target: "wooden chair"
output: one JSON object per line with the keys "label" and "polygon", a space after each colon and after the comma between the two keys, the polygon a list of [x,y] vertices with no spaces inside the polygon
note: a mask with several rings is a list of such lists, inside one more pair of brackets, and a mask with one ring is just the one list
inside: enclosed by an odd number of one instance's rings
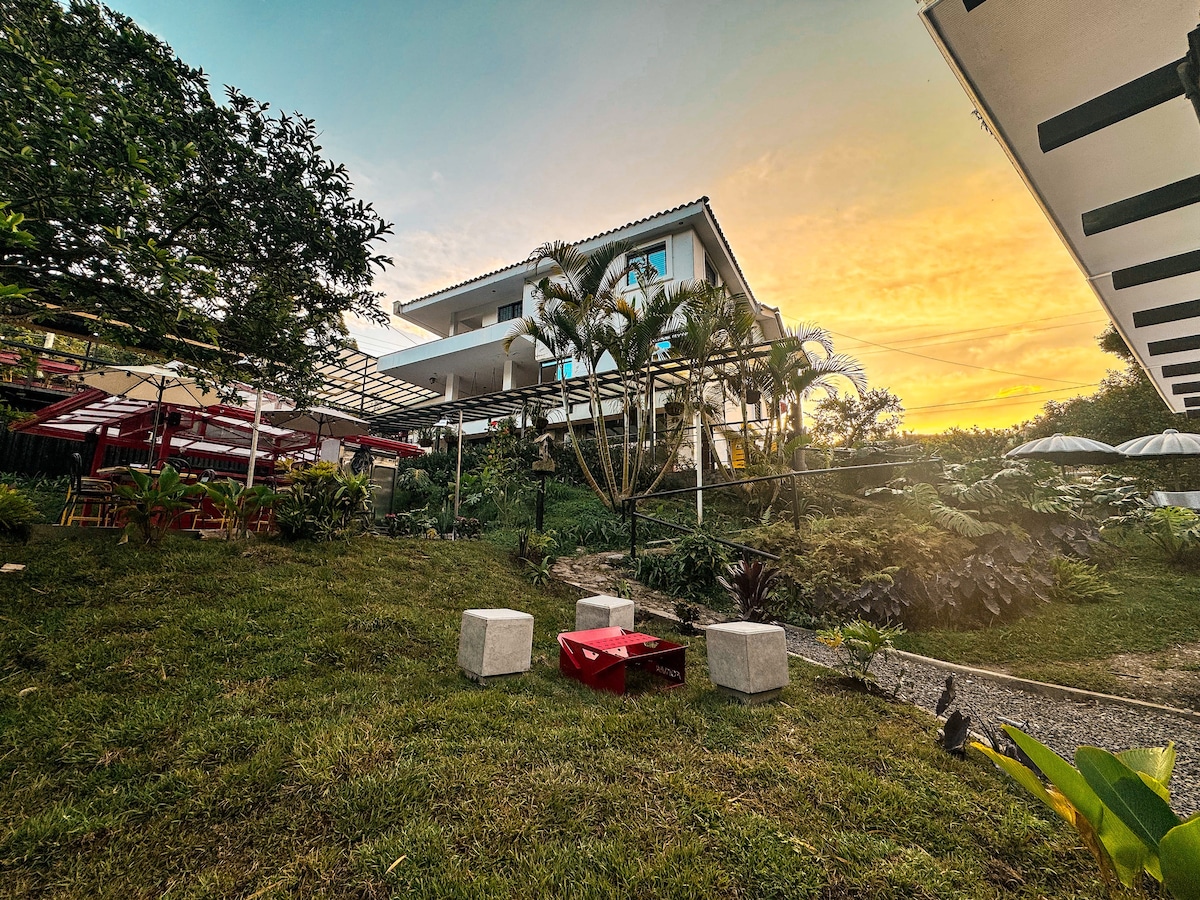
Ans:
{"label": "wooden chair", "polygon": [[71,455],[70,472],[71,480],[59,524],[65,526],[79,525],[84,526],[108,527],[113,526],[119,499],[115,494],[112,483],[105,479],[84,476],[83,459],[78,452]]}

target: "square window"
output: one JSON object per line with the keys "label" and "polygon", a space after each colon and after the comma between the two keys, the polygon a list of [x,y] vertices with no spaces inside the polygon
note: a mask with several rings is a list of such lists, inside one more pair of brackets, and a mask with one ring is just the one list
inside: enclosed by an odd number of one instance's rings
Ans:
{"label": "square window", "polygon": [[634,286],[638,284],[639,276],[646,281],[653,281],[664,277],[666,273],[666,244],[662,243],[627,254],[627,265],[633,269],[627,276],[627,286]]}
{"label": "square window", "polygon": [[498,307],[498,312],[497,321],[500,322],[510,321],[516,319],[521,318],[523,311],[523,305],[521,300],[513,303]]}

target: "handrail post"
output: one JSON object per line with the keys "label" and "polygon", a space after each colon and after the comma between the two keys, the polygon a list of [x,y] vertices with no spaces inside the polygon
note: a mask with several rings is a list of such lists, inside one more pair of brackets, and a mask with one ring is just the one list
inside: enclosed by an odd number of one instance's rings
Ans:
{"label": "handrail post", "polygon": [[790,479],[792,492],[792,513],[794,530],[800,530],[799,499],[796,474],[793,472]]}

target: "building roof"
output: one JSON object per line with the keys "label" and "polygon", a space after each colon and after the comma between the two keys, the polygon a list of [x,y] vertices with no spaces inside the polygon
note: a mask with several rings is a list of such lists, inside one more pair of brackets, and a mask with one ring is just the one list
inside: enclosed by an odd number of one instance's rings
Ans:
{"label": "building roof", "polygon": [[[715,227],[715,231],[747,290],[747,294],[753,297],[743,272],[713,211],[708,196],[703,196],[695,200],[679,205],[624,224],[573,242],[572,245],[586,244],[635,226],[649,223],[657,219],[674,214],[693,206],[701,207],[707,212]],[[527,259],[479,275],[427,294],[394,304],[398,313],[405,307],[495,276],[527,265]]]}

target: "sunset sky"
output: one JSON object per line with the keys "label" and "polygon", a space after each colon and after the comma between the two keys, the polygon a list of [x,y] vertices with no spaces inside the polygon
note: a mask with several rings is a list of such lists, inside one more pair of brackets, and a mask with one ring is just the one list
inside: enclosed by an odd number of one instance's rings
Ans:
{"label": "sunset sky", "polygon": [[[1089,392],[1115,362],[1094,344],[1106,316],[999,146],[972,116],[972,107],[919,20],[913,0],[787,0],[783,2],[445,2],[269,0],[119,0],[110,4],[168,42],[185,61],[273,106],[316,118],[327,154],[349,166],[359,194],[396,225],[389,249],[397,264],[379,283],[390,301],[410,298],[524,258],[546,240],[574,240],[707,194],[758,300],[781,307],[788,321],[814,321],[836,333],[838,348],[861,358],[873,384],[900,394],[908,411],[905,429],[928,431],[951,425],[1004,425],[1030,418],[1044,401]],[[414,342],[413,336],[394,330],[362,335],[361,348],[375,354]]]}

